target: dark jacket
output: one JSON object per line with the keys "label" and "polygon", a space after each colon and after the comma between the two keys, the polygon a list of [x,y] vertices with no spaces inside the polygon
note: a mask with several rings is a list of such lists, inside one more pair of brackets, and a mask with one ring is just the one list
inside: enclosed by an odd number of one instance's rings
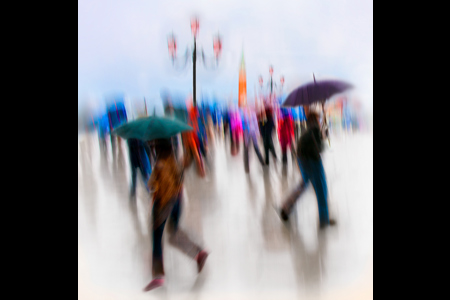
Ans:
{"label": "dark jacket", "polygon": [[149,161],[150,153],[150,147],[145,143],[140,140],[136,139],[128,139],[127,142],[129,148],[130,162],[132,167],[137,167],[141,166],[146,168],[151,167],[146,164],[146,161],[151,162]]}
{"label": "dark jacket", "polygon": [[262,136],[264,140],[270,139],[272,136],[273,131],[275,127],[275,124],[273,120],[273,116],[272,116],[271,112],[266,112],[266,120],[261,119],[259,123],[260,127],[261,135]]}
{"label": "dark jacket", "polygon": [[311,126],[302,134],[299,140],[297,147],[297,154],[300,159],[307,159],[311,160],[320,161],[321,159],[320,154],[323,150],[323,145],[321,133],[320,128],[316,126]]}

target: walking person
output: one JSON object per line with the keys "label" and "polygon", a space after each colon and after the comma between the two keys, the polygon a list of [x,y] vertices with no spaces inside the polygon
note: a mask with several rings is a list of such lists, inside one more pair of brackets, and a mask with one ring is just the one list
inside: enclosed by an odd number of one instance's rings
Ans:
{"label": "walking person", "polygon": [[240,114],[240,112],[238,108],[233,106],[231,110],[229,111],[230,117],[230,131],[232,143],[231,154],[234,156],[238,154],[239,152],[240,143],[240,139],[242,135],[242,120]]}
{"label": "walking person", "polygon": [[189,158],[193,157],[196,162],[198,172],[201,177],[203,177],[206,175],[203,156],[201,152],[202,148],[201,142],[199,137],[199,133],[200,129],[199,128],[198,119],[199,113],[197,108],[191,106],[188,110],[188,124],[195,130],[188,132],[182,133],[183,141],[185,149],[185,154],[186,152]]}
{"label": "walking person", "polygon": [[258,138],[260,134],[258,126],[258,122],[256,117],[256,113],[247,107],[244,113],[244,121],[243,125],[244,133],[244,162],[246,173],[249,173],[249,151],[250,143],[252,143],[257,156],[261,164],[264,165],[264,160],[261,154],[258,144]]}
{"label": "walking person", "polygon": [[[126,110],[124,104],[120,101],[115,101],[110,104],[107,110],[108,117],[110,129],[110,134],[115,129],[128,120]],[[116,140],[117,142],[117,146],[120,152],[121,146],[121,138],[117,136],[111,134],[110,137],[113,156],[115,156],[116,152]]]}
{"label": "walking person", "polygon": [[274,123],[272,111],[270,109],[266,109],[261,120],[260,121],[260,126],[261,134],[263,139],[265,154],[265,161],[266,165],[269,165],[269,151],[271,152],[275,160],[277,158],[275,150],[272,137],[273,131],[275,128],[275,123]]}
{"label": "walking person", "polygon": [[137,173],[139,169],[142,179],[146,186],[152,171],[151,168],[150,159],[151,151],[147,143],[140,140],[130,138],[132,139],[127,139],[127,143],[129,150],[129,155],[131,170],[131,180],[130,197],[135,197],[136,191],[136,187]]}
{"label": "walking person", "polygon": [[328,194],[326,178],[320,154],[323,150],[323,145],[319,122],[319,117],[317,113],[313,112],[309,112],[307,118],[307,129],[301,136],[297,147],[298,163],[302,177],[302,181],[298,186],[284,202],[279,212],[281,217],[285,221],[287,221],[294,205],[305,190],[309,182],[311,182],[315,191],[318,203],[320,226],[322,228],[328,225],[333,225],[337,222],[329,218],[328,207]]}
{"label": "walking person", "polygon": [[283,108],[281,109],[280,128],[279,133],[280,143],[282,151],[282,158],[283,164],[287,164],[287,150],[288,146],[291,150],[291,153],[293,153],[294,127],[292,118],[289,114],[287,109]]}
{"label": "walking person", "polygon": [[152,215],[153,235],[152,270],[153,279],[144,289],[145,292],[164,285],[164,276],[162,234],[168,219],[170,221],[168,229],[170,235],[169,242],[197,262],[197,271],[199,272],[203,269],[208,253],[201,247],[194,243],[179,226],[182,204],[182,189],[184,168],[190,164],[190,160],[183,156],[181,165],[180,167],[175,159],[172,145],[170,139],[155,140],[155,147],[158,159],[148,183],[149,188],[153,190],[153,200]]}

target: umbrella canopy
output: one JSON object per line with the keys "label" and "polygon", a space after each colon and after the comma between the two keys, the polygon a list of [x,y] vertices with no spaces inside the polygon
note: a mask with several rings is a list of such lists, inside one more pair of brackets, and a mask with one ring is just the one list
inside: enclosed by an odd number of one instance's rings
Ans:
{"label": "umbrella canopy", "polygon": [[325,101],[334,95],[345,91],[353,87],[352,85],[342,81],[334,80],[323,80],[321,81],[315,81],[301,86],[292,91],[286,99],[283,104],[283,106],[288,107],[293,107],[303,105],[309,105],[313,103]]}
{"label": "umbrella canopy", "polygon": [[139,139],[145,141],[168,138],[181,132],[193,130],[193,128],[182,122],[178,120],[170,118],[162,117],[151,116],[144,118],[138,119],[127,123],[120,126],[113,131],[113,135],[114,134],[126,139],[133,138]]}

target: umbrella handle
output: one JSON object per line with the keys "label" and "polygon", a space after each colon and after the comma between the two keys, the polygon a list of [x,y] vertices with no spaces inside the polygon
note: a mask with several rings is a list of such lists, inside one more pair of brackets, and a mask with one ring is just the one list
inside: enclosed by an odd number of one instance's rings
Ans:
{"label": "umbrella handle", "polygon": [[322,109],[324,120],[325,125],[327,123],[326,120],[327,122],[326,115],[324,108],[324,105],[326,100],[322,102]]}

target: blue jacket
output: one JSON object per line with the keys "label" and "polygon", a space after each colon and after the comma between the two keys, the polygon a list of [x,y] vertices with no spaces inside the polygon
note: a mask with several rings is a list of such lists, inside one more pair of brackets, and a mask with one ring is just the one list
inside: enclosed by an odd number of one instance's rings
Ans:
{"label": "blue jacket", "polygon": [[152,170],[149,159],[150,153],[150,149],[148,145],[142,141],[137,139],[128,139],[127,142],[129,149],[130,163],[132,168],[140,168],[146,172],[147,174],[151,174]]}

